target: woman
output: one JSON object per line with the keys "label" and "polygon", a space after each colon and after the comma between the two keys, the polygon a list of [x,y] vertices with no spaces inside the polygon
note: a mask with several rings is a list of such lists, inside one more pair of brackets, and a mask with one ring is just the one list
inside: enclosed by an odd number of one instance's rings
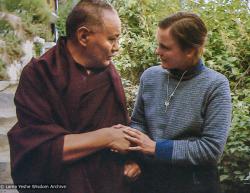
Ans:
{"label": "woman", "polygon": [[159,23],[157,34],[158,46],[155,53],[161,58],[161,65],[152,67],[146,70],[141,77],[139,91],[132,116],[132,122],[131,127],[136,129],[124,127],[124,131],[127,135],[127,137],[135,146],[130,147],[130,151],[139,151],[144,153],[142,172],[142,178],[143,186],[140,191],[143,193],[216,193],[220,192],[219,183],[219,179],[216,165],[222,154],[226,141],[231,120],[231,103],[229,83],[226,77],[219,73],[205,66],[201,58],[206,38],[207,32],[206,26],[196,14],[180,12],[166,18]]}

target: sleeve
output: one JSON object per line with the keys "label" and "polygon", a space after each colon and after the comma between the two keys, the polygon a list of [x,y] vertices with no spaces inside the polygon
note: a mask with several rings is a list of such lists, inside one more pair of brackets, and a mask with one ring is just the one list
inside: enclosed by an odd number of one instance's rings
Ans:
{"label": "sleeve", "polygon": [[[164,149],[165,153],[159,153],[156,155],[162,159],[166,159],[170,160],[174,163],[189,164],[197,165],[210,163],[211,164],[216,164],[222,155],[227,138],[231,121],[231,114],[232,108],[231,101],[229,84],[227,80],[214,87],[206,102],[205,116],[202,131],[201,137],[191,140],[172,140],[173,144],[173,151],[172,156],[168,153],[172,147],[167,142]],[[165,145],[158,145],[158,151],[156,146],[156,152],[162,152],[163,146]]]}
{"label": "sleeve", "polygon": [[143,93],[143,78],[141,77],[138,93],[135,104],[132,114],[131,119],[131,127],[139,130],[145,133],[146,131],[146,125],[144,109],[144,104],[142,95]]}
{"label": "sleeve", "polygon": [[10,148],[12,175],[15,184],[19,184],[23,183],[28,184],[33,184],[46,183],[46,179],[50,176],[51,183],[53,183],[53,178],[56,179],[59,175],[62,164],[62,155],[64,135],[68,133],[64,128],[56,123],[53,119],[53,110],[47,98],[49,90],[49,88],[45,86],[42,74],[38,73],[29,65],[27,65],[22,72],[17,90],[15,96],[16,112],[17,114],[18,122],[8,133]]}

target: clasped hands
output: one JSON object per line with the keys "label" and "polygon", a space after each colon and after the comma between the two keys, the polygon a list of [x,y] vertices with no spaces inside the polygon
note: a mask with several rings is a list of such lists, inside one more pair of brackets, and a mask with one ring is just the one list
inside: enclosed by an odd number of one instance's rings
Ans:
{"label": "clasped hands", "polygon": [[[124,134],[124,138],[129,141],[129,148],[128,146],[126,150],[125,148],[125,152],[130,151],[139,151],[145,154],[152,155],[156,152],[155,151],[156,142],[150,139],[147,135],[143,133],[138,130],[134,129],[130,127],[119,124],[112,127],[122,130]],[[119,150],[117,149],[113,149],[114,151],[119,152]]]}
{"label": "clasped hands", "polygon": [[[149,154],[152,155],[156,152],[155,151],[156,142],[152,140],[145,134],[137,130],[123,125],[119,124],[112,127],[112,128],[116,129],[111,134],[114,140],[112,142],[110,146],[111,150],[112,151],[120,153],[125,153],[131,151],[139,151],[145,154]],[[140,175],[141,171],[139,165],[134,162],[127,162],[125,166],[124,171],[124,175],[125,175],[132,179],[135,179]]]}

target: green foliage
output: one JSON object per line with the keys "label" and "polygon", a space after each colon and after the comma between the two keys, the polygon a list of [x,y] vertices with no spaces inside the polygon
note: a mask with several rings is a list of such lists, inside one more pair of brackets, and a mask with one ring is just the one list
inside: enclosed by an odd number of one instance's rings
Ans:
{"label": "green foliage", "polygon": [[[154,0],[150,1],[127,1],[117,0],[112,2],[118,11],[120,15],[123,25],[123,32],[121,40],[121,49],[120,54],[116,59],[116,63],[123,77],[129,80],[133,83],[138,83],[140,75],[144,70],[150,66],[157,64],[157,60],[154,54],[155,46],[155,31],[159,20],[170,14],[181,10],[181,8],[199,14],[206,24],[209,30],[207,43],[204,58],[206,65],[222,73],[229,79],[232,93],[233,110],[232,125],[228,140],[223,157],[220,164],[221,178],[225,193],[245,193],[249,191],[246,184],[250,181],[244,180],[249,175],[250,169],[250,86],[250,67],[249,63],[250,59],[250,12],[245,1],[212,1],[208,3],[204,1],[186,1],[185,5],[180,6],[178,2],[158,1]],[[134,99],[135,91],[136,87],[131,84],[124,84],[126,93],[128,98],[129,110],[131,110]]]}
{"label": "green foliage", "polygon": [[3,20],[0,20],[0,34],[6,34],[10,31],[11,31],[12,28],[8,22]]}
{"label": "green foliage", "polygon": [[122,79],[122,82],[124,89],[127,101],[128,111],[131,115],[133,108],[136,98],[138,89],[138,85],[134,85],[130,80],[126,79]]}
{"label": "green foliage", "polygon": [[[200,15],[208,27],[208,38],[204,58],[206,65],[222,73],[229,79],[232,93],[233,109],[232,125],[228,140],[223,157],[220,164],[221,180],[224,186],[224,191],[228,193],[247,193],[249,191],[245,183],[250,183],[246,179],[250,171],[250,118],[250,63],[250,12],[245,1],[229,1],[221,0],[205,2],[201,0],[191,1],[149,0],[109,0],[118,11],[122,21],[122,30],[120,55],[115,58],[115,63],[122,75],[129,107],[131,113],[135,98],[137,85],[141,73],[150,66],[157,64],[157,59],[154,53],[156,47],[155,34],[158,21],[162,19],[166,16],[181,10],[191,11]],[[59,31],[63,36],[65,33],[65,19],[69,11],[67,5],[64,5],[64,9],[59,14],[61,18],[58,22]]]}
{"label": "green foliage", "polygon": [[192,3],[189,4],[189,8],[200,15],[205,22],[209,30],[208,40],[204,57],[207,65],[225,75],[229,79],[232,93],[233,109],[233,113],[231,130],[220,167],[221,171],[221,180],[224,185],[225,191],[229,193],[233,192],[234,193],[238,192],[241,193],[249,191],[247,187],[246,183],[250,183],[244,180],[249,175],[250,169],[250,97],[250,64],[249,66],[250,58],[250,13],[246,3],[242,1],[236,1],[228,2],[227,4],[222,1],[218,1],[218,3],[211,2],[206,4],[203,1],[198,4]]}
{"label": "green foliage", "polygon": [[0,80],[5,79],[6,78],[5,69],[5,65],[1,59],[0,57]]}
{"label": "green foliage", "polygon": [[66,36],[66,32],[65,25],[67,17],[71,10],[73,5],[73,0],[69,0],[65,3],[61,4],[59,4],[59,8],[58,15],[59,17],[56,23],[56,25],[58,32],[60,36]]}
{"label": "green foliage", "polygon": [[30,37],[32,37],[36,35],[47,39],[52,37],[46,35],[51,33],[48,33],[49,27],[49,23],[51,19],[51,12],[49,8],[48,4],[46,4],[46,1],[38,0],[0,0],[0,11],[7,12],[15,15],[20,17],[22,20],[22,28],[23,26],[25,32],[25,36]]}
{"label": "green foliage", "polygon": [[221,164],[220,171],[221,169],[221,180],[224,184],[225,192],[232,193],[237,193],[235,192],[243,193],[247,193],[249,190],[249,186],[247,189],[247,183],[250,183],[249,178],[247,181],[246,179],[249,174],[250,170],[250,121],[249,117],[250,103],[250,90],[248,86],[248,89],[239,89],[234,93],[232,93],[233,105],[233,114],[232,125],[230,133]]}
{"label": "green foliage", "polygon": [[211,2],[206,4],[203,3],[191,5],[193,11],[201,15],[207,26],[209,30],[208,42],[206,47],[205,58],[208,65],[214,69],[219,71],[225,75],[230,79],[233,90],[245,86],[241,83],[250,83],[246,80],[246,76],[242,77],[242,75],[247,75],[250,71],[249,67],[250,55],[250,22],[249,17],[250,13],[246,3],[244,4],[239,1],[233,1],[233,3],[223,4],[216,4]]}
{"label": "green foliage", "polygon": [[42,53],[41,53],[43,45],[44,44],[38,43],[40,42],[35,42],[34,45],[35,57],[37,57],[41,56]]}
{"label": "green foliage", "polygon": [[[4,47],[0,47],[1,55],[8,54],[8,62],[2,60],[0,64],[0,74],[5,74],[6,67],[7,63],[10,63],[22,57],[23,53],[21,46],[22,42],[28,39],[32,39],[35,36],[39,36],[47,40],[52,40],[52,36],[50,30],[51,12],[48,6],[44,0],[0,0],[0,12],[6,14],[10,14],[17,17],[12,17],[12,22],[17,23],[13,26],[9,20],[0,20],[0,40],[6,43]],[[17,18],[16,22],[13,21]],[[1,76],[0,78],[1,80],[3,76]],[[16,34],[18,30],[18,35]]]}
{"label": "green foliage", "polygon": [[[10,31],[9,33],[4,36],[5,44],[5,50],[8,54],[9,57],[12,61],[16,59],[16,58],[20,58],[23,54],[23,52],[21,48],[21,40],[16,37],[13,31]],[[1,34],[0,37],[1,39]]]}
{"label": "green foliage", "polygon": [[40,0],[0,0],[1,4],[1,10],[6,10],[13,13],[14,12],[29,12],[30,15],[32,15],[34,21],[41,22],[46,22],[46,23],[50,21],[50,16],[51,16],[48,4],[46,4],[46,1]]}
{"label": "green foliage", "polygon": [[155,30],[157,27],[158,21],[164,16],[175,12],[180,6],[178,1],[160,0],[156,1],[146,0],[142,0],[138,1],[132,0],[125,1],[121,0],[110,1],[118,11],[119,14],[122,21],[122,32],[120,54],[115,58],[116,64],[122,75],[122,76],[127,77],[134,83],[138,83],[138,78],[143,71],[150,66],[157,64],[157,59],[154,53],[156,47],[155,34]]}

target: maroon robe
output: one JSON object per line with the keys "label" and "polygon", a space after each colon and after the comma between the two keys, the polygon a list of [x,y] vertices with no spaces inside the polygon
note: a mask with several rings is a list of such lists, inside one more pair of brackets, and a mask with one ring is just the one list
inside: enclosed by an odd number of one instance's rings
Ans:
{"label": "maroon robe", "polygon": [[[102,150],[79,160],[67,164],[62,162],[63,141],[64,135],[68,134],[81,133],[92,131],[117,124],[128,124],[128,119],[125,101],[125,97],[120,78],[112,64],[103,71],[88,76],[82,72],[80,65],[74,62],[66,47],[66,39],[61,38],[58,42],[56,46],[51,49],[38,60],[34,59],[25,67],[22,73],[15,97],[16,110],[18,121],[16,125],[10,130],[8,134],[10,146],[12,177],[15,184],[66,184],[67,189],[55,189],[50,192],[85,193],[126,193],[130,192],[128,183],[123,174],[123,170],[125,159],[123,156],[111,152],[107,149]],[[49,189],[37,189],[27,190],[21,189],[20,192],[49,192]]]}

